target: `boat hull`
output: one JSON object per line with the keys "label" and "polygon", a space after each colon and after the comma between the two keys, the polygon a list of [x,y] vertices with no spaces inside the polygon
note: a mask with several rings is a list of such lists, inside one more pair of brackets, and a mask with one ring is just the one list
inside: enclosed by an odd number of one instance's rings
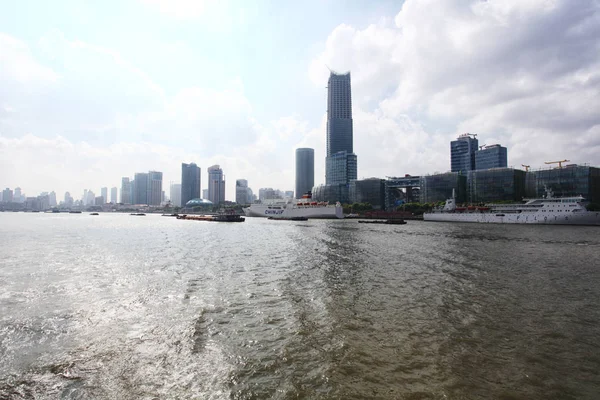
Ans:
{"label": "boat hull", "polygon": [[320,219],[338,219],[343,218],[343,211],[342,207],[334,206],[308,207],[284,207],[277,209],[270,208],[266,205],[259,205],[255,204],[251,206],[243,209],[246,216],[250,217],[254,217],[290,219],[292,218],[301,217],[311,219],[315,218]]}
{"label": "boat hull", "polygon": [[536,213],[517,213],[511,214],[507,213],[503,214],[493,213],[466,213],[440,212],[438,213],[425,213],[423,216],[424,221],[449,222],[493,223],[524,224],[566,225],[585,225],[600,226],[600,212],[591,212],[569,213],[571,215],[557,215],[543,216]]}

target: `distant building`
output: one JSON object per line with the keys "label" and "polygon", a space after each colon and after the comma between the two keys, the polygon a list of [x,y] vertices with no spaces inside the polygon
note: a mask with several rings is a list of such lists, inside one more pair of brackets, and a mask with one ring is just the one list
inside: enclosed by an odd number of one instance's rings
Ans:
{"label": "distant building", "polygon": [[283,198],[283,194],[278,190],[271,188],[260,188],[259,191],[259,200],[261,201],[275,199],[279,199]]}
{"label": "distant building", "polygon": [[[284,198],[286,198],[290,199],[294,198],[294,191],[285,191],[284,194]],[[310,189],[312,189],[311,187]]]}
{"label": "distant building", "polygon": [[7,188],[2,192],[2,202],[7,203],[11,203],[13,200],[13,192],[11,189]]}
{"label": "distant building", "polygon": [[479,150],[475,154],[475,162],[476,170],[481,170],[495,168],[507,168],[507,148],[502,146],[498,144],[494,144]]}
{"label": "distant building", "polygon": [[251,203],[251,199],[249,199],[248,181],[245,179],[237,179],[236,182],[236,200],[235,200],[237,204],[243,204],[241,205],[249,204]]}
{"label": "distant building", "polygon": [[13,202],[19,203],[23,203],[24,202],[24,198],[22,194],[21,189],[22,188],[18,187],[14,189]]}
{"label": "distant building", "polygon": [[117,191],[118,191],[117,187],[112,187],[111,190],[110,202],[113,204],[116,204],[117,202]]}
{"label": "distant building", "polygon": [[[194,163],[187,164],[182,162],[182,171],[180,195],[179,203],[183,207],[189,200],[201,197],[200,196],[201,190],[201,169]],[[203,198],[207,198],[204,195]]]}
{"label": "distant building", "polygon": [[451,154],[451,172],[466,172],[476,169],[476,165],[475,154],[478,149],[478,141],[475,135],[468,134],[464,134],[459,136],[456,140],[452,141],[450,146]]}
{"label": "distant building", "polygon": [[48,196],[49,200],[49,206],[52,207],[56,207],[57,205],[56,193],[53,191],[51,192],[50,192]]}
{"label": "distant building", "polygon": [[121,194],[121,203],[126,204],[132,204],[132,186],[129,178],[127,177],[123,177],[122,179]]}
{"label": "distant building", "polygon": [[208,199],[208,189],[203,189],[202,192],[202,198],[204,199]]}
{"label": "distant building", "polygon": [[67,207],[71,207],[73,204],[74,200],[72,196],[71,196],[69,192],[65,192],[64,199],[64,205]]}
{"label": "distant building", "polygon": [[103,196],[97,196],[99,197],[95,197],[94,205],[99,206],[103,205],[105,202]]}
{"label": "distant building", "polygon": [[133,188],[133,204],[148,204],[148,173],[135,173],[134,177]]}
{"label": "distant building", "polygon": [[182,206],[181,199],[181,191],[182,185],[178,183],[176,183],[170,185],[170,196],[171,204],[176,207],[180,207]]}
{"label": "distant building", "polygon": [[101,197],[103,197],[104,201],[107,202],[108,198],[108,188],[106,187],[102,187],[101,190]]}
{"label": "distant building", "polygon": [[224,201],[225,201],[225,181],[224,177],[223,172],[219,165],[214,165],[208,168],[208,198],[213,204],[217,205]]}
{"label": "distant building", "polygon": [[153,205],[157,206],[161,204],[163,191],[162,190],[162,182],[163,176],[162,172],[154,171],[149,171],[147,175],[148,176],[147,185],[147,203],[144,204]]}
{"label": "distant building", "polygon": [[295,192],[297,198],[301,198],[303,194],[312,191],[312,187],[314,186],[314,149],[310,148],[297,148],[295,154],[296,160]]}

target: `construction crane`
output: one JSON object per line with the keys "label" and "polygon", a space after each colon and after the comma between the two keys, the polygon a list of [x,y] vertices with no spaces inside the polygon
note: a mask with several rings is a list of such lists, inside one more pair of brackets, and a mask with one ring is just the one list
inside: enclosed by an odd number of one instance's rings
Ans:
{"label": "construction crane", "polygon": [[479,148],[480,152],[486,145],[485,143],[484,145],[480,145]]}
{"label": "construction crane", "polygon": [[568,160],[564,159],[566,160],[557,161],[545,162],[545,164],[555,164],[557,163],[559,165],[558,168],[562,168],[562,163],[571,161],[569,160]]}
{"label": "construction crane", "polygon": [[522,166],[526,169],[526,173],[529,169],[530,167],[530,165],[527,165],[521,164],[521,166]]}

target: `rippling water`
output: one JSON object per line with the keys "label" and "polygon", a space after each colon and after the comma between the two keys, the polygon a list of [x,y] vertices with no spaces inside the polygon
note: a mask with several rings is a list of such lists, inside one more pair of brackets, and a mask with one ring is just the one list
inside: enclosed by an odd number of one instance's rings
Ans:
{"label": "rippling water", "polygon": [[402,226],[357,224],[356,220],[292,222],[248,218],[244,224],[223,224],[180,220],[157,216],[0,213],[0,398],[95,399],[113,398],[282,399],[310,398],[447,399],[493,398],[498,399],[597,398],[600,388],[600,230],[596,227],[522,226],[427,223],[410,221]]}

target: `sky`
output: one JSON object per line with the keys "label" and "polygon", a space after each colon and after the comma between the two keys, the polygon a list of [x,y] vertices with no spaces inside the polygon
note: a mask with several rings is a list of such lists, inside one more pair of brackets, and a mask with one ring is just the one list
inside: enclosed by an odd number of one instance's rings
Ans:
{"label": "sky", "polygon": [[181,182],[181,162],[195,162],[202,170],[202,189],[206,188],[208,166],[220,164],[226,178],[226,199],[235,200],[235,179],[245,178],[256,194],[262,186],[291,191],[295,186],[295,148],[315,148],[315,184],[325,183],[326,89],[329,70],[352,73],[354,149],[358,157],[358,178],[442,173],[450,170],[450,141],[463,133],[477,133],[480,145],[500,144],[508,148],[508,166],[546,168],[545,162],[568,159],[572,163],[600,166],[600,0],[510,0],[302,1],[107,0],[103,2],[0,0],[0,187],[20,187],[28,197],[55,190],[60,200],[67,190],[77,199],[89,188],[99,195],[101,187],[120,187],[121,177],[133,177],[135,172],[163,171],[163,188],[169,196],[169,182]]}

